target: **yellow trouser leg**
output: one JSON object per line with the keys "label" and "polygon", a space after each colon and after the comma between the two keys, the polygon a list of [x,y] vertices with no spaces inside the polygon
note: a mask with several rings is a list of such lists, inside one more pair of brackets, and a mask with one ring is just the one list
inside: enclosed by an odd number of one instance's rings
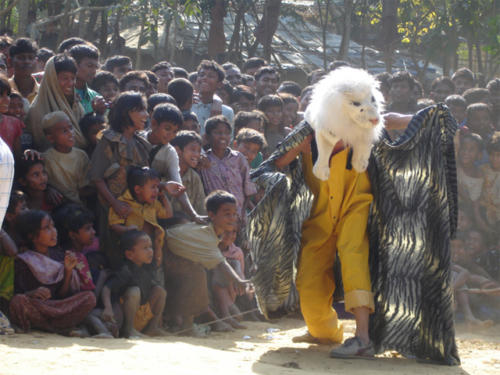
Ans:
{"label": "yellow trouser leg", "polygon": [[341,342],[343,337],[343,328],[338,319],[337,314],[332,307],[333,295],[335,288],[333,273],[333,267],[335,258],[336,248],[335,243],[336,239],[333,235],[324,242],[318,241],[318,234],[321,238],[321,235],[310,227],[304,228],[302,241],[303,245],[300,258],[296,283],[299,292],[301,309],[310,334],[314,337],[321,339],[327,339],[336,342]]}

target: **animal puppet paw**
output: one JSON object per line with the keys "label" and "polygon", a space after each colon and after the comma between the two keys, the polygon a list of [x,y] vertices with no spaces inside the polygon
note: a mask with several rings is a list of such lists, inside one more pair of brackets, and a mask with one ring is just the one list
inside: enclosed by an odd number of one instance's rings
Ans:
{"label": "animal puppet paw", "polygon": [[330,172],[329,166],[327,164],[326,166],[318,165],[318,163],[315,163],[317,164],[313,166],[313,174],[319,179],[324,181],[328,180]]}
{"label": "animal puppet paw", "polygon": [[369,159],[353,159],[352,162],[352,164],[355,170],[360,173],[365,172],[368,166]]}

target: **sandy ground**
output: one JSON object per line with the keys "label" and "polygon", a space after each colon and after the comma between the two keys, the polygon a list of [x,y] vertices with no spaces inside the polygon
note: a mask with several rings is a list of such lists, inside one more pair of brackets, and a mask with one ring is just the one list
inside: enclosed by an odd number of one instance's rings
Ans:
{"label": "sandy ground", "polygon": [[[291,343],[291,338],[304,332],[304,324],[302,320],[286,318],[278,321],[262,323],[246,322],[248,329],[227,333],[213,333],[207,338],[195,338],[171,336],[141,340],[113,339],[76,339],[38,332],[8,336],[0,336],[0,375],[49,374],[53,375],[102,374],[116,375],[129,374],[148,375],[159,374],[190,375],[233,374],[237,375],[252,374],[277,375],[290,374],[426,374],[500,374],[500,324],[481,332],[468,333],[462,325],[457,327],[457,339],[462,363],[462,367],[450,367],[418,363],[414,360],[402,358],[395,353],[387,353],[374,360],[335,360],[328,357],[328,352],[333,347]],[[345,321],[347,337],[353,330],[353,321]]]}

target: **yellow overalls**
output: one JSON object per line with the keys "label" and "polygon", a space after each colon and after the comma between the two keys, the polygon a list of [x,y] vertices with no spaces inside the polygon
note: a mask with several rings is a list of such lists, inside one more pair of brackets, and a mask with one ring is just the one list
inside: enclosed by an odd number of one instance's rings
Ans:
{"label": "yellow overalls", "polygon": [[369,253],[369,245],[367,231],[367,222],[372,199],[370,183],[367,173],[358,173],[353,169],[346,169],[349,147],[331,157],[330,163],[330,177],[328,181],[322,181],[313,176],[311,153],[303,155],[304,174],[305,180],[315,197],[310,216],[303,224],[302,230],[301,253],[298,268],[296,284],[299,292],[301,309],[310,334],[318,339],[326,339],[336,342],[341,342],[343,337],[343,329],[332,306],[335,287],[333,269],[336,251],[339,255],[344,289],[345,310],[350,311],[355,307],[367,306],[373,313],[374,307],[373,296],[371,286],[368,259]]}

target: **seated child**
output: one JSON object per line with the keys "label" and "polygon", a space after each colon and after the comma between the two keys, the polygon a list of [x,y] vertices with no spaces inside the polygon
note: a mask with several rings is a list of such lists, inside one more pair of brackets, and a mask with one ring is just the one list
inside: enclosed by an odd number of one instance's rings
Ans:
{"label": "seated child", "polygon": [[20,246],[22,242],[19,233],[18,229],[15,224],[19,214],[27,210],[28,210],[25,194],[20,190],[13,189],[10,194],[9,205],[6,212],[3,224],[3,228],[17,245]]}
{"label": "seated child", "polygon": [[[214,270],[224,277],[228,285],[232,285],[238,293],[243,293],[249,286],[248,282],[240,277],[228,263],[218,247],[222,234],[226,231],[233,231],[238,217],[236,199],[233,195],[221,190],[216,190],[206,197],[206,209],[211,222],[207,225],[190,223],[173,226],[167,230],[167,243],[168,251],[165,258],[166,282],[170,302],[167,307],[167,314],[180,328],[182,333],[192,329],[194,317],[209,311],[209,301],[206,274],[206,270]],[[226,329],[219,322],[212,326],[213,330]]]}
{"label": "seated child", "polygon": [[120,270],[109,278],[102,291],[102,300],[104,307],[102,314],[102,320],[109,322],[118,318],[113,310],[112,300],[121,300],[121,308],[123,312],[123,322],[120,333],[122,337],[130,338],[143,336],[142,333],[151,336],[157,336],[166,334],[161,327],[163,312],[166,300],[166,291],[162,288],[146,266],[153,261],[153,252],[151,239],[146,233],[135,229],[123,233],[120,238],[119,249],[124,255],[125,261]]}
{"label": "seated child", "polygon": [[[45,166],[44,161],[39,159],[29,159],[21,158],[16,163],[16,182],[25,195],[26,202],[28,209],[38,209],[50,212],[56,207],[54,200],[49,198],[48,178]],[[62,195],[57,192],[61,201]]]}
{"label": "seated child", "polygon": [[[85,291],[93,291],[98,301],[101,291],[107,276],[107,272],[95,272],[93,274],[85,253],[86,251],[95,252],[95,248],[99,246],[93,225],[94,218],[92,213],[82,206],[72,203],[63,206],[55,212],[54,217],[60,238],[59,242],[62,250],[71,252],[76,259],[76,264],[75,269],[80,281],[80,290]],[[118,332],[117,327],[109,326],[110,330],[106,327],[100,319],[101,309],[94,309],[85,320],[86,328],[93,334],[100,338],[112,338],[111,329],[117,337]]]}
{"label": "seated child", "polygon": [[206,192],[209,193],[219,189],[227,191],[235,196],[240,221],[244,222],[245,218],[245,211],[249,197],[256,193],[256,188],[250,179],[249,172],[250,168],[244,155],[238,151],[233,150],[229,147],[232,128],[228,120],[223,116],[216,116],[207,120],[205,129],[210,148],[206,154],[207,158],[210,162],[210,167],[202,169],[201,173]]}
{"label": "seated child", "polygon": [[[198,165],[201,153],[202,138],[199,134],[193,131],[180,131],[171,142],[177,153],[179,158],[179,162],[180,174],[182,179],[182,183],[186,188],[185,194],[188,196],[194,210],[201,215],[207,215],[204,204],[205,198],[205,194],[202,181],[200,175],[194,170]],[[177,198],[172,201],[172,206],[175,214],[188,214],[183,207],[180,201]]]}
{"label": "seated child", "polygon": [[267,146],[265,139],[263,134],[253,129],[247,128],[241,128],[238,132],[235,138],[234,145],[236,150],[242,153],[246,158],[249,164],[252,169],[257,168],[261,164],[263,160],[263,156],[261,150],[266,148]]}
{"label": "seated child", "polygon": [[87,147],[85,151],[90,158],[98,142],[97,136],[100,132],[106,128],[106,120],[104,116],[91,112],[83,116],[79,123],[80,128],[87,142]]}
{"label": "seated child", "polygon": [[33,328],[59,333],[70,334],[73,329],[84,320],[96,304],[95,295],[90,291],[81,291],[79,279],[75,270],[77,260],[71,252],[65,252],[63,264],[52,259],[49,249],[57,245],[57,231],[51,218],[47,212],[36,210],[30,210],[20,214],[17,223],[22,236],[28,241],[30,249],[17,256],[15,263],[14,295],[10,304],[10,317],[12,321],[22,332],[26,332]]}
{"label": "seated child", "polygon": [[158,219],[166,219],[172,217],[172,208],[166,196],[159,191],[160,179],[158,173],[153,169],[146,167],[140,167],[130,166],[127,171],[127,189],[124,194],[119,197],[118,200],[128,204],[131,208],[131,212],[125,217],[121,216],[111,207],[109,211],[109,225],[111,230],[119,235],[131,230],[139,230],[143,231],[153,239],[154,259],[154,265],[158,267],[162,264],[165,232],[158,222]]}
{"label": "seated child", "polygon": [[45,115],[42,120],[42,128],[47,139],[53,146],[43,153],[49,183],[61,193],[65,199],[74,203],[82,203],[81,198],[89,195],[90,191],[88,175],[89,162],[89,158],[84,151],[74,147],[75,142],[71,122],[68,116],[63,111],[56,111]]}
{"label": "seated child", "polygon": [[[178,108],[170,104],[161,104],[156,106],[153,112],[151,126],[151,131],[146,138],[155,146],[152,150],[150,155],[151,165],[159,174],[162,180],[170,181],[174,181],[181,184],[182,180],[179,170],[179,158],[175,149],[170,143],[175,137],[177,132],[182,124],[182,115]],[[185,213],[194,221],[203,222],[203,218],[194,210],[187,194],[183,193],[177,197],[182,206]]]}
{"label": "seated child", "polygon": [[[229,323],[233,328],[240,329],[247,328],[238,322],[241,318],[241,312],[235,304],[236,297],[240,295],[249,294],[250,300],[254,295],[248,290],[243,293],[235,288],[232,284],[227,283],[224,277],[220,273],[214,272],[212,279],[212,291],[214,295],[216,305],[221,317],[226,319],[225,321]],[[234,244],[237,234],[236,227],[231,231],[225,231],[219,244],[219,248],[229,264],[235,271],[241,279],[245,279],[244,271],[245,267],[244,255],[242,250]],[[235,315],[236,319],[230,316]]]}

